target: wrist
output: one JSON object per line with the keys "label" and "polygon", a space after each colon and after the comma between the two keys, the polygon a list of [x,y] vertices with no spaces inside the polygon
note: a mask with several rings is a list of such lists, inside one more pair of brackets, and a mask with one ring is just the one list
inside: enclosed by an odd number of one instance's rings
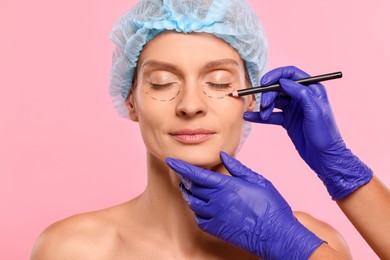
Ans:
{"label": "wrist", "polygon": [[371,179],[373,175],[372,170],[365,164],[346,147],[345,150],[342,154],[334,155],[336,157],[332,160],[322,160],[327,163],[322,163],[320,168],[322,173],[320,174],[317,173],[320,179],[322,180],[333,200],[337,200],[345,197],[360,187],[368,183]]}
{"label": "wrist", "polygon": [[298,221],[292,213],[291,208],[287,209],[291,212],[286,213],[286,209],[283,210],[282,214],[268,218],[268,223],[264,223],[268,230],[264,233],[269,235],[264,237],[265,241],[261,243],[260,254],[257,254],[265,259],[308,259],[313,253],[324,241],[319,238]]}

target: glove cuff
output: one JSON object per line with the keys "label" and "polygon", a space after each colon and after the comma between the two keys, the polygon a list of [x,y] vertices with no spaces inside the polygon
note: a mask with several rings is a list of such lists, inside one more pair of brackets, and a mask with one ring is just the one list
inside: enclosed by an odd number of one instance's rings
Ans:
{"label": "glove cuff", "polygon": [[325,242],[319,238],[304,226],[294,217],[290,208],[287,208],[291,212],[287,214],[285,212],[279,215],[280,211],[276,216],[270,217],[266,226],[273,230],[268,230],[269,237],[267,237],[267,243],[263,244],[259,255],[265,259],[279,259],[283,260],[298,259],[308,259],[321,244]]}
{"label": "glove cuff", "polygon": [[347,196],[362,186],[368,183],[371,179],[373,175],[373,171],[348,149],[342,154],[338,156],[336,161],[332,164],[321,165],[323,173],[318,177],[322,180],[333,200],[338,200]]}

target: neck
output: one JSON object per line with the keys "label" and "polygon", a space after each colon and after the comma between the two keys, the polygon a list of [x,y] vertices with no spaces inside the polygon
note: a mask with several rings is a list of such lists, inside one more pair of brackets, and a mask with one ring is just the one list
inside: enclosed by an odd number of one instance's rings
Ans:
{"label": "neck", "polygon": [[[136,207],[135,211],[137,216],[135,220],[138,226],[144,227],[142,232],[152,238],[161,248],[180,258],[195,258],[199,259],[212,258],[224,259],[229,258],[238,258],[252,259],[253,255],[246,253],[231,245],[201,230],[194,221],[194,214],[183,199],[178,187],[180,182],[175,172],[170,169],[165,163],[148,153],[147,160],[148,179],[146,190],[136,200]],[[227,172],[223,167],[213,167],[212,171]]]}
{"label": "neck", "polygon": [[144,192],[140,197],[138,203],[139,211],[147,225],[154,232],[154,236],[158,236],[165,241],[169,240],[172,247],[176,245],[178,249],[193,252],[194,248],[199,247],[199,243],[203,243],[209,240],[215,239],[203,231],[196,225],[193,212],[189,208],[187,204],[182,197],[178,187],[180,182],[175,172],[168,167],[165,163],[148,153],[147,160],[148,170],[147,168],[148,177],[147,186]]}

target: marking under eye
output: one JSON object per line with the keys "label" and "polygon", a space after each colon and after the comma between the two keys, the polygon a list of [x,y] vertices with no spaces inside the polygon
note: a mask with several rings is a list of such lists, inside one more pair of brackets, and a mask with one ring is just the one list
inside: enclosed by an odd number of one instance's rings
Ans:
{"label": "marking under eye", "polygon": [[171,101],[177,97],[180,93],[181,91],[179,90],[175,96],[169,99],[160,99],[156,98],[148,92],[146,90],[144,93],[150,96],[153,100],[160,101],[164,102]]}
{"label": "marking under eye", "polygon": [[210,98],[221,99],[222,99],[235,91],[235,89],[231,90],[233,91],[229,91],[229,93],[225,94],[222,96],[216,96],[218,97],[212,96],[210,95],[203,90],[202,92],[208,97]]}

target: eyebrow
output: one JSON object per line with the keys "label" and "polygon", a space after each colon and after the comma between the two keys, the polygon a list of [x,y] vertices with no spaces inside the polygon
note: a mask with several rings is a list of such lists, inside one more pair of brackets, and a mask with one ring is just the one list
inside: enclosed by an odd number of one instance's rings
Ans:
{"label": "eyebrow", "polygon": [[238,67],[240,66],[236,60],[228,59],[221,59],[223,60],[218,60],[212,61],[208,63],[202,67],[202,71],[206,71],[214,69],[220,67],[230,65],[234,65]]}
{"label": "eyebrow", "polygon": [[212,70],[212,69],[223,66],[230,65],[234,65],[238,67],[239,67],[239,63],[235,60],[231,59],[220,59],[222,60],[218,60],[212,61],[208,63],[202,67],[202,71]]}
{"label": "eyebrow", "polygon": [[149,60],[142,64],[141,68],[143,68],[147,66],[161,68],[165,68],[171,70],[178,70],[178,68],[174,65],[170,63],[163,62],[154,60]]}
{"label": "eyebrow", "polygon": [[[234,65],[238,67],[239,67],[239,63],[235,60],[231,59],[222,59],[218,60],[212,61],[204,65],[201,69],[201,71],[206,71],[211,70],[218,67],[230,65]],[[142,64],[141,68],[148,66],[159,68],[162,68],[175,71],[179,71],[180,69],[176,66],[173,64],[165,62],[163,62],[155,60],[147,60],[146,62]]]}

